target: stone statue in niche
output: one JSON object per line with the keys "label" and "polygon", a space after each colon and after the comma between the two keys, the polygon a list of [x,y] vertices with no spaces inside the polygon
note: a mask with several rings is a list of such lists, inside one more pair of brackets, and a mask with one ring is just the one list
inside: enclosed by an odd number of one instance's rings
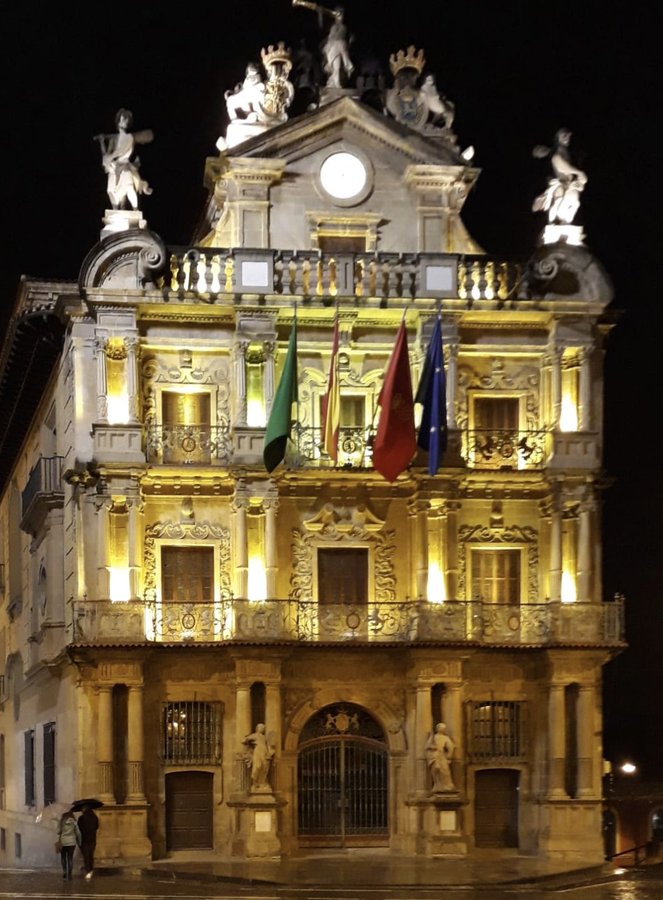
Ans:
{"label": "stone statue in niche", "polygon": [[572,223],[580,205],[580,196],[587,183],[587,173],[571,164],[569,147],[572,134],[568,129],[563,128],[557,131],[555,138],[555,145],[552,149],[544,146],[536,146],[532,152],[536,158],[550,157],[553,175],[548,181],[548,185],[545,191],[534,199],[532,211],[547,211],[549,224],[558,224],[567,225]]}
{"label": "stone statue in niche", "polygon": [[432,733],[428,736],[425,747],[426,758],[432,782],[432,793],[451,793],[456,791],[451,774],[451,761],[455,748],[455,744],[447,732],[447,726],[443,723],[438,723]]}
{"label": "stone statue in niche", "polygon": [[96,135],[94,139],[99,142],[102,155],[102,165],[108,177],[107,184],[107,193],[113,209],[123,209],[129,204],[133,210],[138,210],[138,198],[140,194],[150,195],[153,191],[147,182],[139,174],[140,160],[134,155],[136,145],[150,143],[154,136],[151,130],[132,132],[133,116],[132,112],[126,109],[119,109],[115,118],[117,133],[109,135],[103,134]]}
{"label": "stone statue in niche", "polygon": [[255,731],[245,737],[243,743],[247,749],[246,763],[250,771],[251,791],[264,792],[269,790],[268,777],[271,762],[275,752],[272,738],[266,734],[264,723],[259,723]]}
{"label": "stone statue in niche", "polygon": [[293,7],[302,7],[318,12],[318,18],[321,28],[324,15],[330,16],[333,20],[322,46],[325,72],[327,76],[326,87],[331,88],[342,88],[355,70],[349,54],[349,45],[350,41],[344,19],[344,8],[337,5],[333,10],[307,0],[292,0]]}

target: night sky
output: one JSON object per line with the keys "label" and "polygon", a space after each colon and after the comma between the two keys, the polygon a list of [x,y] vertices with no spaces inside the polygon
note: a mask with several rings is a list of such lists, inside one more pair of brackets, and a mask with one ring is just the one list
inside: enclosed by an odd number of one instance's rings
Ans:
{"label": "night sky", "polygon": [[[347,0],[345,20],[354,37],[350,52],[355,62],[372,55],[383,63],[389,86],[388,55],[411,44],[423,49],[440,91],[456,104],[455,129],[462,147],[473,145],[481,175],[463,217],[472,235],[492,256],[525,259],[534,249],[544,221],[529,210],[549,174],[548,162],[532,158],[533,145],[550,144],[559,126],[572,129],[571,157],[590,177],[577,222],[585,227],[587,248],[603,263],[615,286],[614,308],[622,312],[608,342],[606,361],[606,424],[604,518],[604,596],[626,594],[628,650],[606,668],[605,754],[618,762],[628,757],[640,764],[643,776],[663,778],[663,614],[663,553],[657,538],[663,501],[661,466],[658,457],[661,401],[658,338],[661,323],[660,204],[661,163],[652,132],[660,112],[660,47],[656,46],[655,3],[595,2],[591,0],[468,0],[453,2]],[[98,238],[107,198],[95,134],[114,131],[114,114],[122,106],[134,111],[134,129],[152,128],[156,140],[141,149],[142,173],[155,190],[141,205],[149,225],[170,245],[187,244],[203,208],[203,163],[227,125],[223,92],[242,79],[246,62],[259,59],[260,48],[283,39],[294,48],[302,37],[315,50],[322,36],[314,13],[290,7],[290,0],[198,2],[175,7],[147,0],[141,3],[15,3],[3,11],[2,51],[4,110],[1,217],[3,222],[1,327],[13,306],[20,276],[76,280],[82,259]]]}

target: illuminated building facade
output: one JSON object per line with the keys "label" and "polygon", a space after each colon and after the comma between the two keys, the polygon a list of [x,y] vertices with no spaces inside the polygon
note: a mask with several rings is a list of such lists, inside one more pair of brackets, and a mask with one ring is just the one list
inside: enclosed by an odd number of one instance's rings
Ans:
{"label": "illuminated building facade", "polygon": [[[602,365],[611,289],[603,270],[581,243],[552,239],[524,263],[492,259],[466,232],[460,211],[479,173],[460,151],[448,120],[408,119],[393,88],[384,116],[355,89],[331,86],[313,110],[274,122],[236,122],[204,170],[209,197],[203,224],[187,249],[166,246],[135,210],[108,210],[102,234],[71,283],[23,282],[0,360],[3,410],[0,519],[0,862],[35,865],[52,861],[54,818],[78,796],[100,798],[99,859],[137,860],[195,849],[236,858],[287,856],[314,848],[383,846],[404,854],[468,856],[487,848],[590,861],[601,860],[601,668],[623,645],[621,599],[605,602],[601,582]],[[393,482],[375,470],[372,458],[383,376],[403,317],[415,390],[438,312],[444,341],[448,448],[436,473],[422,450]],[[265,434],[295,321],[298,395],[285,459],[269,474],[263,460]],[[322,401],[327,389],[335,320],[338,324],[339,442],[336,462],[323,448]],[[436,786],[431,735],[444,722],[453,749],[446,787]],[[264,724],[267,776],[256,775],[249,753]],[[420,75],[424,59],[407,53],[391,62],[396,83],[408,66]]]}

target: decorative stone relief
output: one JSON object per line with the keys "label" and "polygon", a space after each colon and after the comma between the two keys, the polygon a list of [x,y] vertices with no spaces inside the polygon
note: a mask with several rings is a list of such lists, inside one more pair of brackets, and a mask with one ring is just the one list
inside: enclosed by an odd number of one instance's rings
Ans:
{"label": "decorative stone relief", "polygon": [[458,366],[457,418],[459,429],[467,428],[469,423],[469,392],[473,390],[502,392],[522,392],[526,397],[525,406],[526,426],[527,430],[539,430],[539,420],[540,374],[539,369],[527,364],[507,364],[501,359],[485,360],[490,364],[490,371],[483,371],[479,362],[474,366],[466,364]]}
{"label": "decorative stone relief", "polygon": [[193,357],[181,352],[176,365],[171,365],[168,358],[150,356],[145,359],[142,366],[142,374],[144,421],[147,428],[155,426],[158,418],[156,384],[175,385],[208,385],[216,387],[217,413],[217,424],[229,427],[230,419],[230,377],[228,364],[224,361],[220,364],[216,358],[208,366],[193,365]]}
{"label": "decorative stone relief", "polygon": [[313,565],[315,550],[321,545],[339,543],[357,544],[363,543],[373,548],[375,588],[375,602],[395,601],[396,597],[396,587],[393,562],[396,550],[394,530],[384,530],[384,523],[362,504],[352,507],[336,507],[331,503],[327,503],[312,517],[304,522],[301,528],[293,529],[292,553],[293,569],[290,597],[296,600],[310,600],[313,596]]}
{"label": "decorative stone relief", "polygon": [[458,533],[458,597],[467,597],[467,557],[468,545],[474,544],[512,544],[525,545],[526,555],[525,565],[527,576],[527,601],[531,603],[537,603],[539,599],[538,582],[538,532],[532,527],[511,526],[498,528],[491,528],[485,525],[464,525],[459,528]]}
{"label": "decorative stone relief", "polygon": [[157,587],[156,574],[157,570],[156,541],[161,540],[165,542],[203,540],[216,542],[219,547],[219,570],[218,574],[220,594],[222,598],[231,597],[230,555],[230,532],[228,528],[206,522],[196,523],[166,521],[147,526],[145,530],[144,553],[144,577],[145,591],[154,593]]}

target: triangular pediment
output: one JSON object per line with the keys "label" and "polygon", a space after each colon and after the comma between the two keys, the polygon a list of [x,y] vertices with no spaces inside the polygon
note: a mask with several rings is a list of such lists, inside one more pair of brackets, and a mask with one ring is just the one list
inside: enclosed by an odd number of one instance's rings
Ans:
{"label": "triangular pediment", "polygon": [[[347,96],[343,96],[316,109],[277,126],[261,130],[206,161],[206,184],[211,194],[206,219],[196,242],[207,247],[333,250],[337,252],[399,252],[469,253],[483,252],[467,233],[459,216],[464,200],[480,173],[464,160],[451,132],[437,127],[418,132]],[[233,139],[244,129],[247,134],[262,126],[233,124]]]}
{"label": "triangular pediment", "polygon": [[342,97],[330,103],[247,140],[227,152],[228,157],[247,157],[278,158],[288,162],[312,153],[341,140],[349,140],[361,146],[376,142],[403,156],[407,164],[466,166],[457,146],[438,129],[438,135],[426,135],[399,123],[350,97]]}

